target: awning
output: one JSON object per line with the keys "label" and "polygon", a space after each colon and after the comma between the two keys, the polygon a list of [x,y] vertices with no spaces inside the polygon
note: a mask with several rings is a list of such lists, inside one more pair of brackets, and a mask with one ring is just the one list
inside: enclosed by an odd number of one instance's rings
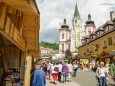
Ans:
{"label": "awning", "polygon": [[80,59],[89,59],[90,57],[91,56],[82,55],[78,55],[76,56]]}
{"label": "awning", "polygon": [[103,51],[112,56],[115,56],[115,50],[105,50],[107,51]]}

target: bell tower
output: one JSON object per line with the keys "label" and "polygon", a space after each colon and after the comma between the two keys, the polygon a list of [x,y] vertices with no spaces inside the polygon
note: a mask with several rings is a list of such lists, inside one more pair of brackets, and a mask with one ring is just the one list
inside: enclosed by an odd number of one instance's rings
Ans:
{"label": "bell tower", "polygon": [[88,20],[86,21],[85,30],[85,36],[89,35],[93,32],[96,31],[96,27],[94,22],[91,18],[91,14],[88,14]]}

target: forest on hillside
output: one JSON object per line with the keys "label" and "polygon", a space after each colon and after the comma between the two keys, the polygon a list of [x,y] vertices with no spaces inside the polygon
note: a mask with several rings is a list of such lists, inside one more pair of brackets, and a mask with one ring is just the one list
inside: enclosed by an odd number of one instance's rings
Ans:
{"label": "forest on hillside", "polygon": [[51,43],[42,41],[40,44],[42,46],[46,48],[50,48],[54,50],[58,50],[59,48],[59,44],[55,43]]}

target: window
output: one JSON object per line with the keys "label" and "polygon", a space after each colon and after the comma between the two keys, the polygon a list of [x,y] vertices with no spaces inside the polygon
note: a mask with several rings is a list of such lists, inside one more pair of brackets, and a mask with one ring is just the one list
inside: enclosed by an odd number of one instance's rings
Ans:
{"label": "window", "polygon": [[105,39],[103,42],[103,48],[106,48],[107,47],[107,43]]}
{"label": "window", "polygon": [[99,48],[99,44],[95,44],[95,50],[96,52]]}
{"label": "window", "polygon": [[87,39],[85,39],[85,43],[87,43]]}
{"label": "window", "polygon": [[70,51],[70,43],[68,43],[68,48]]}
{"label": "window", "polygon": [[90,54],[92,51],[92,46],[90,46]]}
{"label": "window", "polygon": [[115,44],[115,35],[114,37],[114,46]]}
{"label": "window", "polygon": [[112,45],[112,37],[109,37],[108,40],[108,44],[111,45]]}
{"label": "window", "polygon": [[109,31],[109,29],[107,25],[104,29],[105,32]]}
{"label": "window", "polygon": [[91,30],[87,31],[90,33],[88,34],[91,34]]}
{"label": "window", "polygon": [[90,40],[93,40],[93,36],[92,37],[91,35]]}
{"label": "window", "polygon": [[100,36],[100,32],[97,32],[97,36]]}
{"label": "window", "polygon": [[62,34],[62,39],[64,39],[64,34]]}
{"label": "window", "polygon": [[114,25],[115,28],[115,19],[113,23]]}
{"label": "window", "polygon": [[84,49],[84,54],[86,54],[86,49]]}
{"label": "window", "polygon": [[89,53],[89,48],[87,48],[87,53]]}
{"label": "window", "polygon": [[64,44],[62,44],[62,50],[64,50]]}
{"label": "window", "polygon": [[64,44],[62,44],[62,54],[64,54]]}

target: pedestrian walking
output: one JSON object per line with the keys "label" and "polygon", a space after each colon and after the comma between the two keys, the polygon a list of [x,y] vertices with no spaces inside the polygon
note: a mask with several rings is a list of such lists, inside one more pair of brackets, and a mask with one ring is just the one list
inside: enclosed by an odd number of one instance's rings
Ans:
{"label": "pedestrian walking", "polygon": [[35,70],[32,74],[30,84],[30,86],[46,86],[46,79],[44,71],[41,69],[41,62],[37,61],[36,63],[35,61]]}
{"label": "pedestrian walking", "polygon": [[47,66],[48,78],[51,79],[51,67],[52,65],[50,61],[47,61]]}
{"label": "pedestrian walking", "polygon": [[74,62],[73,65],[73,71],[74,69],[73,77],[76,77],[77,69],[78,71],[78,66],[77,62]]}
{"label": "pedestrian walking", "polygon": [[112,74],[112,77],[115,83],[115,57],[112,61],[111,65],[110,66],[110,70]]}
{"label": "pedestrian walking", "polygon": [[106,77],[109,76],[109,75],[105,67],[104,66],[104,62],[100,62],[100,65],[97,69],[96,74],[99,80],[99,86],[106,86]]}
{"label": "pedestrian walking", "polygon": [[73,72],[73,67],[71,63],[69,62],[68,61],[68,65],[67,65],[69,69],[68,76],[69,83],[71,81],[71,77]]}
{"label": "pedestrian walking", "polygon": [[106,74],[106,86],[108,86],[108,82],[111,77],[109,74],[110,70],[109,64],[107,63],[105,66],[107,74],[108,72],[108,77]]}
{"label": "pedestrian walking", "polygon": [[69,69],[66,63],[64,63],[62,67],[62,71],[63,79],[63,83],[66,83],[67,79],[67,74],[69,70]]}
{"label": "pedestrian walking", "polygon": [[58,81],[61,82],[61,78],[62,68],[62,62],[60,61],[58,65],[59,70],[58,75]]}
{"label": "pedestrian walking", "polygon": [[52,71],[52,75],[54,82],[54,84],[57,84],[56,79],[57,81],[58,74],[59,68],[58,70],[58,66],[57,63],[56,65],[54,61],[52,68],[51,67]]}

